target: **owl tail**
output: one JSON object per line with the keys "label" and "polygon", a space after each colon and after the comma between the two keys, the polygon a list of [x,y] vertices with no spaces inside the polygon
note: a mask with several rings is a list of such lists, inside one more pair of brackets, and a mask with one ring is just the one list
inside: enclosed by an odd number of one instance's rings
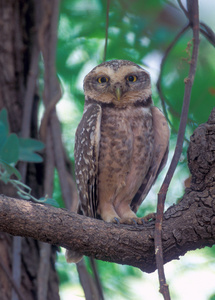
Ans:
{"label": "owl tail", "polygon": [[78,263],[83,257],[83,255],[82,255],[78,252],[70,250],[66,250],[65,256],[67,263]]}

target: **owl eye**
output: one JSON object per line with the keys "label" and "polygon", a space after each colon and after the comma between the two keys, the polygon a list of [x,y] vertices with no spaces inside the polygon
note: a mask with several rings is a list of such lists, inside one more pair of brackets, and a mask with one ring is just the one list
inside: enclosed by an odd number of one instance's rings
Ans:
{"label": "owl eye", "polygon": [[109,81],[109,78],[104,76],[100,77],[97,79],[98,83],[105,83]]}
{"label": "owl eye", "polygon": [[133,75],[130,75],[126,77],[126,80],[131,82],[135,82],[137,80],[137,76]]}

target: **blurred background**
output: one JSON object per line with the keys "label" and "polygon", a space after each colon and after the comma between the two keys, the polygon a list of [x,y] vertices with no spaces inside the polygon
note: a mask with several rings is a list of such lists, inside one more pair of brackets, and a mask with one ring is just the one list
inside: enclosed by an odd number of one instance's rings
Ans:
{"label": "blurred background", "polygon": [[[110,3],[107,50],[105,60],[124,59],[133,61],[149,71],[151,75],[154,104],[166,113],[171,131],[170,150],[168,164],[159,176],[158,180],[145,200],[138,214],[143,215],[156,210],[157,194],[173,154],[179,125],[184,89],[184,79],[188,74],[190,60],[192,52],[192,32],[190,28],[181,36],[168,55],[161,69],[161,63],[168,47],[180,31],[188,22],[177,1],[171,0],[132,1],[120,0],[112,0]],[[56,107],[62,126],[63,140],[70,158],[74,163],[74,139],[76,128],[82,115],[84,102],[84,96],[82,87],[84,76],[95,66],[104,60],[104,55],[106,25],[107,1],[101,0],[61,0],[57,52],[57,72],[63,91],[63,97]],[[186,153],[190,136],[198,125],[207,121],[215,102],[215,52],[214,47],[202,34],[201,39],[197,71],[193,88],[185,139],[182,155],[167,195],[166,208],[180,200],[184,191],[184,182],[189,176]],[[165,265],[165,271],[171,294],[172,300],[186,300],[190,299],[207,300],[215,300],[215,247],[194,251],[188,253],[178,261],[173,261]],[[157,271],[152,274],[143,273],[137,268],[99,261],[97,263],[106,299],[120,300],[125,299],[157,300],[162,298],[158,291],[159,287]],[[62,300],[73,299],[83,299],[84,295],[80,285],[75,265],[66,263],[64,256],[64,248],[59,254],[56,265],[60,279],[60,292]],[[211,29],[215,31],[215,0],[199,0],[200,20],[208,25]],[[54,197],[60,205],[63,205],[58,177],[56,173]],[[158,78],[164,102],[162,103],[156,86]],[[85,258],[90,273],[89,258]],[[186,3],[182,2],[186,8]]]}

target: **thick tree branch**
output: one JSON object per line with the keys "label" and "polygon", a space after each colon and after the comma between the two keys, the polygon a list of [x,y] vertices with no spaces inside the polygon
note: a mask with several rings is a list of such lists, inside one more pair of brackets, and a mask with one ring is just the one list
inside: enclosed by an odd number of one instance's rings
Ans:
{"label": "thick tree branch", "polygon": [[[154,252],[154,222],[152,221],[143,226],[139,226],[117,225],[75,214],[69,211],[27,201],[0,196],[0,230],[11,234],[34,238],[38,240],[67,248],[76,250],[84,254],[101,260],[131,265],[137,267],[146,272],[153,272],[156,268]],[[215,244],[215,189],[213,187],[208,190],[200,191],[194,191],[187,189],[185,195],[179,204],[171,206],[164,215],[162,236],[163,242],[164,261],[165,263],[173,259],[177,259],[188,251]]]}
{"label": "thick tree branch", "polygon": [[[152,221],[144,225],[130,226],[113,224],[79,215],[68,211],[64,209],[59,209],[49,206],[12,198],[4,196],[0,196],[0,231],[6,232],[15,235],[30,237],[38,240],[78,251],[83,254],[102,260],[135,266],[146,272],[153,272],[156,268],[154,249],[154,232],[155,222]],[[164,214],[162,233],[162,239],[164,259],[165,263],[174,259],[177,259],[188,251],[215,244],[215,136],[215,108],[214,108],[207,123],[201,125],[197,128],[192,136],[188,152],[188,157],[189,167],[192,174],[192,180],[191,187],[187,189],[181,201],[176,205],[171,206]]]}

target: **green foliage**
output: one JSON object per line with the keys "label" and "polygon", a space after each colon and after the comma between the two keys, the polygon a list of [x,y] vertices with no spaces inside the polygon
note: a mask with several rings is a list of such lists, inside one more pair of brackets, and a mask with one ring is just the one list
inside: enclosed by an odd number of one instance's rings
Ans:
{"label": "green foliage", "polygon": [[21,179],[21,175],[17,169],[6,162],[4,160],[0,159],[0,178],[6,185],[9,181],[11,176],[14,175],[20,180]]}
{"label": "green foliage", "polygon": [[[159,61],[166,49],[177,33],[186,23],[180,10],[175,9],[163,1],[156,0],[150,1],[115,1],[111,1],[109,17],[109,29],[107,55],[107,60],[114,59],[128,59],[142,65],[150,65],[154,60],[159,67]],[[97,0],[89,1],[65,0],[61,2],[61,14],[59,28],[59,35],[57,53],[57,69],[60,76],[68,86],[74,102],[82,110],[84,100],[82,88],[83,73],[85,74],[95,65],[102,62],[104,49],[106,18],[106,1]],[[188,74],[189,62],[192,49],[192,36],[191,31],[189,31],[180,38],[169,55],[162,71],[162,89],[167,100],[168,110],[168,114],[174,128],[178,129],[183,98],[184,88],[184,80]],[[213,105],[215,98],[215,88],[213,79],[215,74],[214,62],[211,55],[205,55],[205,50],[209,54],[213,51],[212,47],[203,37],[200,46],[199,57],[199,61],[193,90],[189,115],[189,123],[188,132],[192,131],[199,123],[206,122]],[[166,14],[170,18],[169,23],[162,14]],[[177,15],[176,20],[170,19]],[[206,69],[208,76],[205,76]]]}
{"label": "green foliage", "polygon": [[[117,292],[117,295],[118,299],[132,299],[132,294],[128,283],[130,278],[134,277],[139,278],[141,278],[141,271],[135,268],[129,266],[116,264],[117,263],[110,263],[102,261],[96,261],[97,266],[100,278],[101,278],[102,283],[104,291],[106,295],[107,299],[111,299],[113,294]],[[91,267],[89,262],[89,258],[85,257],[85,261],[88,268],[88,272],[91,273]]]}
{"label": "green foliage", "polygon": [[[44,149],[44,144],[37,140],[29,138],[22,138],[18,137],[15,133],[10,133],[10,128],[9,124],[7,110],[3,108],[0,112],[0,180],[6,184],[11,183],[16,189],[19,196],[23,199],[31,199],[38,202],[49,204],[53,206],[59,207],[59,204],[53,199],[45,197],[43,198],[37,199],[31,195],[31,188],[21,182],[21,175],[15,166],[18,161],[39,163],[43,161],[42,157],[34,151],[40,151]],[[17,180],[13,178],[16,176]]]}
{"label": "green foliage", "polygon": [[[14,133],[10,133],[10,128],[9,124],[7,110],[3,108],[0,112],[0,178],[6,185],[10,181],[11,183],[11,176],[15,175],[19,181],[21,176],[18,170],[13,166],[19,161],[42,162],[42,157],[34,152],[35,151],[41,150],[44,148],[44,144],[39,141],[31,139],[26,139],[20,138]],[[23,184],[13,181],[15,185],[20,188]]]}
{"label": "green foliage", "polygon": [[36,162],[34,163],[42,162],[42,157],[38,154],[34,151],[40,151],[44,149],[44,144],[37,140],[29,138],[22,138],[18,137],[15,133],[10,133],[10,129],[9,124],[7,110],[3,108],[0,113],[0,159],[10,164],[12,163],[15,164],[19,161]]}
{"label": "green foliage", "polygon": [[36,151],[40,151],[44,149],[44,144],[40,141],[34,139],[28,138],[19,138],[19,160],[22,161],[32,162],[39,163],[43,161],[42,157],[36,153],[34,152]]}
{"label": "green foliage", "polygon": [[0,159],[3,161],[7,162],[8,164],[13,163],[17,163],[19,157],[19,153],[18,148],[19,147],[18,142],[18,138],[16,134],[12,133],[10,135],[9,129],[9,125],[7,113],[6,109],[2,109],[0,113]]}

